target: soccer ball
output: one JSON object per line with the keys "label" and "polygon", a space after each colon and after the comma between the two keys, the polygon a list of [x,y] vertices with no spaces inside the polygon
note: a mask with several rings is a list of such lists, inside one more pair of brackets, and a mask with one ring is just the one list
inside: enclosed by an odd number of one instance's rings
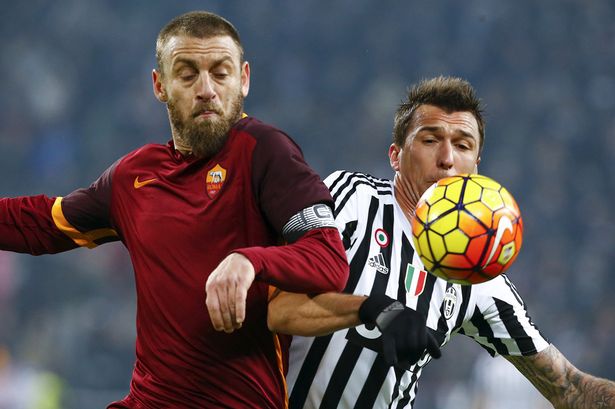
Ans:
{"label": "soccer ball", "polygon": [[412,223],[413,243],[416,250],[427,271],[450,282],[465,284],[476,284],[490,280],[508,269],[515,260],[522,245],[523,224],[519,208],[511,194],[497,182],[485,176],[476,174],[463,174],[442,179],[430,187],[419,200]]}

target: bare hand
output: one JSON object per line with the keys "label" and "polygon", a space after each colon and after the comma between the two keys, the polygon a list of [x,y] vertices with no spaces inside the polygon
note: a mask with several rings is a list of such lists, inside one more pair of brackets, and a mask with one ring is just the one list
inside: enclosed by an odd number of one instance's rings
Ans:
{"label": "bare hand", "polygon": [[206,283],[206,303],[214,329],[219,331],[223,330],[228,333],[240,328],[245,320],[245,313],[247,292],[253,281],[255,276],[254,268],[249,260],[244,256],[238,253],[232,253],[223,260],[210,275]]}

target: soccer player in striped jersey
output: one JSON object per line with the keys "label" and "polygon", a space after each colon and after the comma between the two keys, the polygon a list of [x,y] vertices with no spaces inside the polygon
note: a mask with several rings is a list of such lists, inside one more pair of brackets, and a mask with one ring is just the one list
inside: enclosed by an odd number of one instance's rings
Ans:
{"label": "soccer player in striped jersey", "polygon": [[320,292],[341,290],[347,278],[348,266],[341,241],[332,216],[332,196],[317,174],[307,165],[298,146],[282,131],[243,114],[243,98],[248,95],[250,72],[237,31],[228,21],[212,13],[190,12],[174,19],[161,30],[156,46],[158,66],[152,74],[155,97],[167,105],[172,139],[166,144],[149,144],[128,154],[110,166],[94,184],[63,197],[38,196],[0,199],[0,249],[34,254],[55,253],[82,246],[91,248],[109,241],[121,240],[128,250],[134,267],[137,295],[137,325],[136,358],[129,395],[108,407],[113,409],[206,408],[227,408],[282,409],[287,407],[285,376],[288,353],[288,338],[271,333],[267,326],[267,305],[271,284],[289,291]]}
{"label": "soccer player in striped jersey", "polygon": [[492,355],[502,355],[523,373],[556,408],[615,408],[615,383],[583,373],[573,366],[538,330],[528,315],[525,304],[506,274],[480,285],[466,286],[450,283],[426,273],[412,246],[410,221],[416,204],[423,192],[438,179],[461,173],[476,173],[485,135],[480,103],[470,84],[458,78],[440,77],[421,82],[410,90],[407,101],[400,106],[396,114],[393,141],[389,150],[390,164],[395,173],[394,180],[383,180],[361,173],[337,171],[325,180],[335,200],[335,220],[342,237],[350,265],[350,277],[343,294],[302,295],[279,292],[269,304],[269,325],[272,330],[301,336],[293,336],[288,380],[291,409],[310,408],[412,408],[417,392],[418,380],[423,369],[440,352],[430,344],[435,337],[438,346],[444,346],[454,334],[463,334],[473,339]]}

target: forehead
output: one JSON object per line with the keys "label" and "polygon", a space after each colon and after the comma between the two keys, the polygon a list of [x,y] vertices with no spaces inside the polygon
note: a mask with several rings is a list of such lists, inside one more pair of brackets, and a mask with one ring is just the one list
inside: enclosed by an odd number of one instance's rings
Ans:
{"label": "forehead", "polygon": [[478,123],[474,114],[468,111],[455,111],[449,112],[439,107],[431,105],[421,105],[415,111],[410,126],[410,132],[416,131],[422,128],[429,128],[433,127],[440,128],[454,132],[461,132],[472,136],[478,141],[480,136]]}
{"label": "forehead", "polygon": [[240,55],[240,51],[238,46],[230,36],[223,35],[205,38],[200,38],[183,35],[177,35],[169,38],[162,48],[162,58],[165,63],[172,63],[179,58],[200,58],[209,56],[213,56],[220,58],[228,56],[235,60],[239,61]]}

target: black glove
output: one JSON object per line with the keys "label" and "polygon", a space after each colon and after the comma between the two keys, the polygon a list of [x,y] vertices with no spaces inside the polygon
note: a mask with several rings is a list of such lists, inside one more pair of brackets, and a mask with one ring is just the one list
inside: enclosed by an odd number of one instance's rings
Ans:
{"label": "black glove", "polygon": [[385,362],[389,365],[395,365],[402,362],[411,365],[417,362],[421,357],[426,349],[433,358],[440,358],[441,354],[438,343],[433,334],[428,331],[425,318],[419,313],[405,306],[398,301],[383,294],[376,294],[368,297],[361,305],[359,309],[359,318],[365,324],[376,325],[382,334],[382,345]]}

